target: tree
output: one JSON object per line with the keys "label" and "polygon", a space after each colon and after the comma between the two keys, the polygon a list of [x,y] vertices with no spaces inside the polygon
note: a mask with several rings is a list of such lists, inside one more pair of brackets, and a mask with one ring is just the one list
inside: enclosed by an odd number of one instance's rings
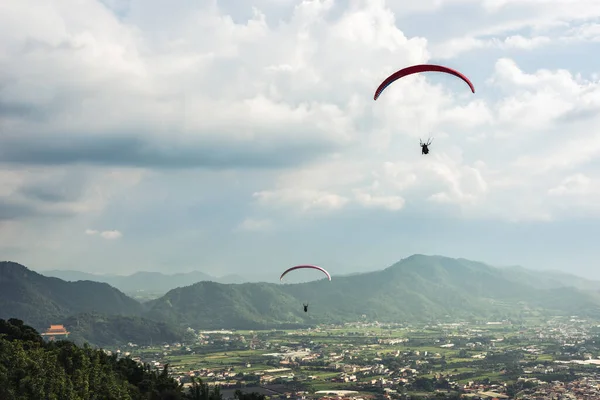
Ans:
{"label": "tree", "polygon": [[234,397],[239,400],[265,400],[265,395],[260,394],[256,392],[248,393],[244,393],[240,390],[236,390],[234,394]]}
{"label": "tree", "polygon": [[430,379],[423,377],[419,377],[414,381],[412,385],[415,389],[424,391],[431,392],[434,390],[434,385],[431,379]]}
{"label": "tree", "polygon": [[[69,399],[144,400],[185,400],[181,384],[169,376],[168,364],[160,372],[139,364],[127,358],[118,360],[116,355],[107,355],[104,351],[86,346],[80,347],[69,341],[45,342],[33,328],[16,319],[0,320],[0,399],[24,399],[29,398],[53,400]],[[220,397],[214,397],[210,400],[220,400]]]}
{"label": "tree", "polygon": [[196,380],[193,376],[192,379],[192,384],[188,394],[187,395],[187,399],[194,400],[222,400],[222,394],[219,386],[216,386],[211,390],[208,384],[203,383],[201,379]]}

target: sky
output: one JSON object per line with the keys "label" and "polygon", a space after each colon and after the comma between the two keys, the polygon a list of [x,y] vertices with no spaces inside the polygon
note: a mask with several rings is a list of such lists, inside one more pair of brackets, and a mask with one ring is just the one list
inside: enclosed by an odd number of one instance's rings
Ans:
{"label": "sky", "polygon": [[[0,13],[0,259],[15,261],[37,270],[72,269],[97,273],[131,273],[137,270],[171,272],[198,270],[214,275],[278,273],[294,264],[322,265],[334,275],[382,269],[414,253],[461,257],[498,265],[520,265],[534,269],[558,269],[600,280],[600,245],[600,62],[600,3],[596,0],[423,0],[416,2],[373,0],[222,0],[6,0]],[[475,85],[475,95],[459,78],[431,72],[407,77],[388,87],[377,101],[372,100],[376,87],[393,71],[417,63],[440,63],[465,73]],[[419,139],[434,138],[429,156],[420,155]]]}

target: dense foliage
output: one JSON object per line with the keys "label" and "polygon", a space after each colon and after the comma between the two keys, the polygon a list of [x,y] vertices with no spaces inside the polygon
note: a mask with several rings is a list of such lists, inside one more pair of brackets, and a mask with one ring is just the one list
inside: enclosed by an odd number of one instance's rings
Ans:
{"label": "dense foliage", "polygon": [[[168,375],[168,365],[161,371],[154,370],[148,365],[141,365],[128,358],[119,358],[115,355],[109,355],[102,350],[94,349],[89,346],[79,347],[70,341],[47,342],[31,327],[16,319],[0,320],[0,400],[24,400],[35,399],[60,400],[64,399],[79,400],[97,399],[102,400],[175,400],[181,399],[204,400],[222,400],[219,387],[212,389],[200,381],[194,381],[190,391],[185,391],[182,385]],[[235,396],[241,400],[259,400],[265,397],[255,394],[244,394],[240,392]]]}
{"label": "dense foliage", "polygon": [[68,339],[79,344],[88,343],[97,346],[120,346],[130,342],[140,345],[149,345],[153,343],[173,343],[183,341],[186,332],[183,328],[162,322],[158,322],[135,316],[126,316],[104,315],[96,313],[83,313],[61,320],[71,333]]}

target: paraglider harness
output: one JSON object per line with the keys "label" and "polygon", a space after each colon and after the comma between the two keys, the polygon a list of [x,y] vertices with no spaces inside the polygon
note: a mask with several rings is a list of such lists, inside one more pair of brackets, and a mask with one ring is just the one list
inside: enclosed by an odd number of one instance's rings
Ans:
{"label": "paraglider harness", "polygon": [[427,154],[429,153],[429,149],[428,146],[431,145],[433,138],[431,138],[425,143],[424,144],[420,138],[420,145],[422,148],[422,154],[426,155]]}
{"label": "paraglider harness", "polygon": [[308,305],[310,304],[306,303],[308,304],[303,304],[304,310],[304,312],[307,312],[308,310]]}

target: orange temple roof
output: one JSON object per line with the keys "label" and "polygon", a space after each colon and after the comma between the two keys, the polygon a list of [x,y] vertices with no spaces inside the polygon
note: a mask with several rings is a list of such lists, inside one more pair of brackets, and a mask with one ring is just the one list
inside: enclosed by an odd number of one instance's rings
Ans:
{"label": "orange temple roof", "polygon": [[41,335],[68,335],[69,333],[65,328],[63,325],[53,325],[51,324],[49,329],[44,333]]}

